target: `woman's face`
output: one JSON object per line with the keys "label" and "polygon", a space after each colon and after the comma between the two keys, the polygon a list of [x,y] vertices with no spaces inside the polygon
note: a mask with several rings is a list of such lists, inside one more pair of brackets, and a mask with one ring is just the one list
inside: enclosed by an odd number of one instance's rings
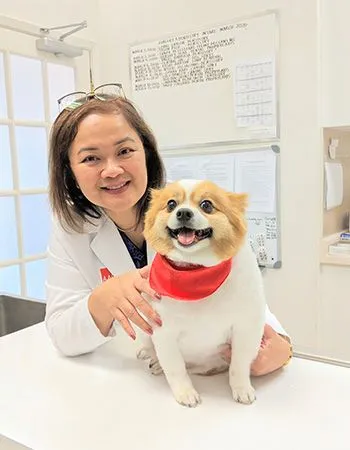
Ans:
{"label": "woman's face", "polygon": [[72,170],[81,191],[90,202],[104,209],[109,216],[113,218],[122,213],[129,213],[134,207],[146,191],[147,183],[147,172],[144,147],[137,133],[128,123],[122,114],[91,114],[80,122],[77,134],[71,146],[69,158]]}

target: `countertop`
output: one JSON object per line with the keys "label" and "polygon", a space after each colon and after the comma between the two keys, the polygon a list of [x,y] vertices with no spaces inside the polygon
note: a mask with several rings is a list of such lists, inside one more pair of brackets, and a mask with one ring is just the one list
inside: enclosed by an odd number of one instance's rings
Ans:
{"label": "countertop", "polygon": [[350,450],[349,406],[350,402],[350,372],[348,368],[302,359],[294,358],[286,368],[264,377],[254,378],[253,382],[257,389],[257,401],[252,405],[239,405],[232,400],[227,374],[208,377],[194,377],[194,383],[201,394],[203,403],[198,408],[188,409],[175,403],[163,375],[156,377],[148,373],[143,363],[136,360],[131,340],[123,335],[114,339],[91,354],[70,358],[59,355],[50,342],[43,323],[0,338],[0,434],[35,450],[100,450],[107,449],[198,450],[213,449],[215,444],[222,450],[294,450],[298,449]]}

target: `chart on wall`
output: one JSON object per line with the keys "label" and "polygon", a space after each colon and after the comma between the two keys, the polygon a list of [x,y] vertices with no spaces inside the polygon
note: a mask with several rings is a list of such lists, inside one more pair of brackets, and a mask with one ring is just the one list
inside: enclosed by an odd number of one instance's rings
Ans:
{"label": "chart on wall", "polygon": [[278,138],[277,56],[278,42],[278,28],[276,13],[270,13],[182,34],[174,35],[151,41],[130,45],[130,68],[132,92],[132,98],[155,133],[161,148],[185,147],[213,143],[242,142],[246,141]]}

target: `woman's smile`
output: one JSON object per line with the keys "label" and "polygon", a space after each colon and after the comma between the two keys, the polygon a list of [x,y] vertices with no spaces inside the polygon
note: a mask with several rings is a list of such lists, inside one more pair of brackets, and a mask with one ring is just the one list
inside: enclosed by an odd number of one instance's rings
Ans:
{"label": "woman's smile", "polygon": [[116,183],[106,186],[101,187],[100,189],[102,189],[106,194],[111,195],[119,195],[125,192],[128,188],[130,184],[130,180],[129,180],[121,182],[117,183]]}

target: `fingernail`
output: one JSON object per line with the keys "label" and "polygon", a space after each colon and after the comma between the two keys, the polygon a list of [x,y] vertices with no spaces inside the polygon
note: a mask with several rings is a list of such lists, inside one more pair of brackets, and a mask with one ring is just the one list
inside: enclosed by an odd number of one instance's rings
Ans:
{"label": "fingernail", "polygon": [[159,300],[161,300],[162,297],[161,296],[159,293],[155,293],[155,297]]}
{"label": "fingernail", "polygon": [[136,336],[135,333],[130,332],[129,335],[133,340],[136,340]]}
{"label": "fingernail", "polygon": [[147,328],[146,331],[149,335],[153,335],[153,329],[151,328]]}
{"label": "fingernail", "polygon": [[163,322],[162,324],[162,321],[160,317],[156,317],[155,320],[156,323],[160,326],[162,326]]}

